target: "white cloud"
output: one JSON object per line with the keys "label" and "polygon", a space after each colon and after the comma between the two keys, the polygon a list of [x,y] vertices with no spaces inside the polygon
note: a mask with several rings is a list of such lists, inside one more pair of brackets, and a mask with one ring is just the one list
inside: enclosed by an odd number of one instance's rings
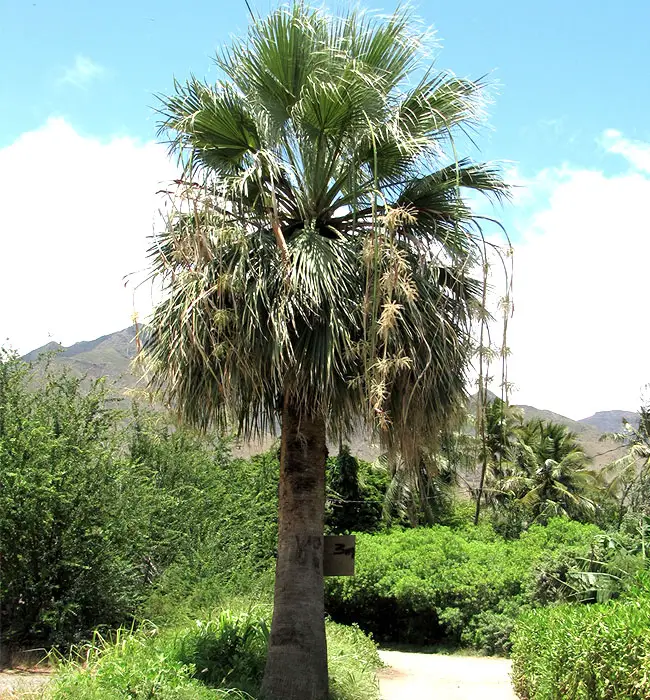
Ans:
{"label": "white cloud", "polygon": [[[650,381],[650,332],[645,303],[650,262],[650,177],[645,170],[607,177],[601,171],[564,166],[544,170],[528,178],[520,170],[511,173],[527,189],[519,193],[512,217],[516,222],[515,267],[515,315],[511,322],[509,376],[519,388],[512,399],[581,419],[597,410],[636,408],[641,387]],[[7,338],[22,353],[46,343],[50,337],[67,345],[129,326],[134,308],[133,283],[124,288],[124,275],[146,267],[145,253],[160,201],[155,192],[177,174],[161,145],[118,137],[105,141],[82,136],[62,119],[52,119],[40,129],[22,135],[16,142],[0,151],[0,192],[4,201],[0,263],[0,344]],[[150,293],[143,286],[136,297],[135,308],[145,317],[151,306]],[[620,133],[603,135],[603,143],[608,150],[630,143]],[[634,142],[636,152],[642,153],[650,144]]]}
{"label": "white cloud", "polygon": [[70,84],[80,88],[85,88],[94,80],[103,76],[106,72],[104,68],[83,55],[77,55],[73,65],[64,70],[59,82],[63,84]]}
{"label": "white cloud", "polygon": [[607,132],[604,137],[610,151],[624,154],[640,171],[609,177],[597,170],[563,167],[544,170],[528,180],[528,190],[537,206],[527,206],[515,245],[514,317],[508,342],[513,352],[508,373],[520,389],[512,397],[515,402],[530,404],[580,419],[598,410],[637,408],[641,387],[650,381],[650,325],[646,314],[647,283],[650,270],[650,181],[641,154],[650,152],[650,144],[626,141],[620,133]]}
{"label": "white cloud", "polygon": [[601,141],[602,144],[608,152],[621,155],[635,168],[645,173],[650,173],[650,143],[646,143],[641,141],[627,139],[618,131],[614,129],[608,129],[603,134]]}
{"label": "white cloud", "polygon": [[[152,142],[145,143],[129,138],[114,138],[105,142],[81,136],[63,119],[50,119],[41,129],[23,134],[16,142],[0,151],[0,191],[3,205],[0,265],[0,345],[8,338],[12,346],[21,352],[26,352],[53,339],[66,345],[95,337],[130,325],[134,308],[132,283],[124,287],[124,275],[145,268],[145,253],[160,201],[155,191],[175,176],[175,170],[167,158],[165,148]],[[150,295],[143,287],[136,298],[137,309],[146,315],[151,305]]]}

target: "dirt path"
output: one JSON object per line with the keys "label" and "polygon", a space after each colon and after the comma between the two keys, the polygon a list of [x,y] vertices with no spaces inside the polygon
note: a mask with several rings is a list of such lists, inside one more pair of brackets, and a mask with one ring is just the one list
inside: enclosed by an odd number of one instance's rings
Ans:
{"label": "dirt path", "polygon": [[5,671],[0,673],[0,700],[8,700],[16,698],[35,700],[42,697],[45,685],[51,676],[46,672]]}
{"label": "dirt path", "polygon": [[380,651],[380,655],[387,667],[379,673],[382,700],[517,700],[510,682],[511,661],[505,659],[482,657],[470,657],[388,651]]}

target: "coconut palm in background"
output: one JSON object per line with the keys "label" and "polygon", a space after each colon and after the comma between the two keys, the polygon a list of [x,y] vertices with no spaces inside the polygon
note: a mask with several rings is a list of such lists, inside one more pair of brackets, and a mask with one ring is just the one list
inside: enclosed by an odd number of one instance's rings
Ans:
{"label": "coconut palm in background", "polygon": [[502,463],[500,473],[495,477],[494,491],[509,499],[516,498],[520,504],[530,510],[532,517],[537,520],[545,520],[554,516],[565,516],[577,519],[592,519],[596,507],[591,497],[595,483],[593,473],[587,469],[590,461],[574,434],[566,426],[550,421],[533,420],[523,423],[517,432],[519,436],[510,461]]}
{"label": "coconut palm in background", "polygon": [[420,450],[418,460],[411,459],[408,463],[404,462],[399,454],[391,459],[384,455],[378,461],[377,466],[388,473],[389,478],[382,510],[382,516],[385,523],[390,526],[394,522],[407,522],[413,527],[423,524],[434,524],[450,513],[455,491],[459,482],[459,473],[463,464],[462,459],[455,460],[456,454],[450,459],[448,447],[454,442],[458,432],[447,431],[436,444],[436,449],[428,449],[424,444]]}
{"label": "coconut palm in background", "polygon": [[247,39],[236,42],[217,57],[222,80],[210,85],[193,78],[162,99],[163,128],[186,170],[165,229],[155,237],[151,273],[162,281],[165,296],[154,312],[146,349],[152,380],[190,423],[205,427],[235,425],[245,438],[281,426],[279,523],[274,612],[262,692],[266,698],[325,700],[328,691],[322,566],[326,441],[362,422],[372,428],[387,451],[400,454],[405,464],[416,463],[420,441],[435,435],[453,417],[464,394],[465,372],[472,352],[471,321],[481,310],[481,285],[470,276],[483,250],[476,218],[462,196],[468,188],[500,199],[507,192],[496,168],[451,157],[454,135],[470,128],[480,116],[483,85],[432,70],[424,60],[427,34],[419,31],[406,10],[384,21],[356,12],[337,18],[299,3],[252,22]]}
{"label": "coconut palm in background", "polygon": [[[482,420],[483,435],[478,446],[478,457],[481,464],[485,465],[487,488],[485,495],[485,502],[497,507],[506,500],[510,499],[510,494],[502,493],[500,484],[517,470],[517,456],[520,445],[519,439],[525,413],[519,407],[511,405],[496,396],[485,408]],[[477,509],[479,506],[480,492],[477,496]]]}
{"label": "coconut palm in background", "polygon": [[650,513],[650,504],[648,496],[650,492],[650,403],[646,401],[640,406],[638,425],[624,419],[621,433],[602,435],[600,440],[611,439],[623,444],[626,448],[624,454],[602,469],[598,476],[599,484],[617,504],[617,521],[620,526],[627,511],[646,514]]}

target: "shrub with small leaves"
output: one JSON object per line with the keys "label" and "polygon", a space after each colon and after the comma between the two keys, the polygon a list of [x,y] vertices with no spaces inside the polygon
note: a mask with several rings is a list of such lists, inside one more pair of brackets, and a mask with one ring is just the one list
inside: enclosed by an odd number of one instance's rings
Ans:
{"label": "shrub with small leaves", "polygon": [[504,540],[488,525],[455,530],[444,526],[398,531],[375,535],[359,534],[357,540],[355,577],[326,580],[326,607],[333,619],[346,623],[355,622],[382,642],[429,644],[441,642],[469,643],[487,651],[502,652],[508,649],[508,636],[519,609],[531,603],[530,591],[536,563],[549,553],[578,549],[587,550],[599,528],[563,519],[554,519],[546,526],[533,526],[517,540]]}

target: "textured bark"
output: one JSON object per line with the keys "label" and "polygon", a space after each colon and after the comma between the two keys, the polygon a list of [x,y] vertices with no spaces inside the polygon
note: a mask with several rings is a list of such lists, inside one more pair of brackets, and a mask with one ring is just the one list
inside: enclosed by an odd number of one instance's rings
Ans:
{"label": "textured bark", "polygon": [[327,454],[324,418],[318,417],[300,417],[290,401],[285,399],[283,410],[279,498],[278,554],[276,568],[274,607],[267,662],[262,685],[262,697],[266,700],[326,700],[328,695],[327,653],[324,618],[323,543],[325,488],[325,470]]}

